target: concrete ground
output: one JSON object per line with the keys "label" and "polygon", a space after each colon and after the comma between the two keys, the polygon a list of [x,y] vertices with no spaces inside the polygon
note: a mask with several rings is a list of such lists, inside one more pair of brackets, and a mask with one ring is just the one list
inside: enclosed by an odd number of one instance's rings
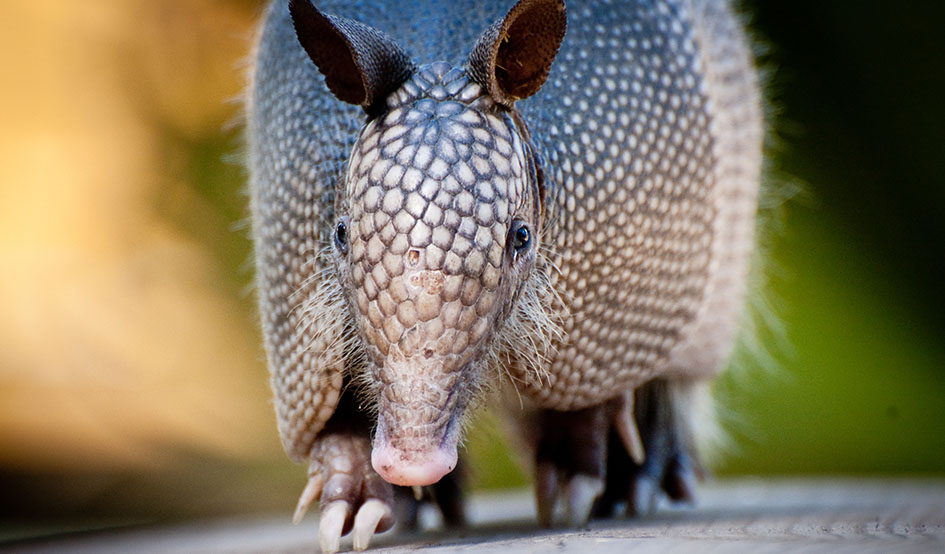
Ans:
{"label": "concrete ground", "polygon": [[[700,553],[828,552],[832,554],[905,553],[945,553],[945,479],[741,479],[708,484],[701,488],[697,507],[665,507],[656,513],[639,519],[596,522],[583,529],[540,529],[535,523],[534,501],[529,491],[475,495],[468,506],[472,527],[460,533],[433,530],[412,534],[387,533],[374,538],[371,551],[379,553],[405,553],[420,549],[432,554],[449,553],[491,554],[522,553],[624,553],[645,554],[653,552]],[[237,553],[318,553],[315,518],[309,517],[299,526],[292,526],[289,511],[276,517],[211,521],[164,528],[130,529],[1,546],[0,551],[35,554],[60,553]],[[351,548],[350,537],[343,547]]]}

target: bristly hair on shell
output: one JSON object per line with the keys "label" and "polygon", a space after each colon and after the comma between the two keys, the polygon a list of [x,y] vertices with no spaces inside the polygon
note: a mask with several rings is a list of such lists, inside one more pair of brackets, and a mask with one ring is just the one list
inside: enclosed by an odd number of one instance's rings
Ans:
{"label": "bristly hair on shell", "polygon": [[[325,368],[327,364],[340,362],[345,373],[352,377],[359,375],[364,364],[365,356],[363,346],[355,333],[350,314],[347,308],[341,283],[336,266],[332,259],[332,246],[327,246],[319,252],[316,264],[320,269],[308,278],[299,288],[294,297],[300,295],[314,284],[314,289],[305,298],[298,298],[297,309],[299,313],[299,333],[308,338],[304,348],[318,358],[313,367]],[[314,352],[317,347],[320,351]]]}

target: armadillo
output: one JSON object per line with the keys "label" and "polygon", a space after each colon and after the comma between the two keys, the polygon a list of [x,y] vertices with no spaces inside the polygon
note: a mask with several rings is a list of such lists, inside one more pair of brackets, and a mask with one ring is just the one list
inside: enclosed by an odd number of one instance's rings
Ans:
{"label": "armadillo", "polygon": [[403,1],[279,0],[269,6],[257,41],[248,97],[248,158],[259,305],[280,437],[290,459],[310,465],[296,518],[316,499],[320,504],[319,540],[324,551],[338,551],[341,536],[353,529],[356,550],[395,524],[394,494],[401,489],[434,496],[448,525],[463,522],[457,454],[469,416],[484,399],[496,400],[519,425],[534,461],[538,517],[546,526],[562,518],[578,526],[593,517],[650,510],[658,498],[689,499],[699,467],[694,445],[703,385],[724,368],[733,348],[745,294],[759,187],[763,128],[760,93],[748,40],[727,2],[711,0],[583,0],[566,7],[563,0],[407,0]]}

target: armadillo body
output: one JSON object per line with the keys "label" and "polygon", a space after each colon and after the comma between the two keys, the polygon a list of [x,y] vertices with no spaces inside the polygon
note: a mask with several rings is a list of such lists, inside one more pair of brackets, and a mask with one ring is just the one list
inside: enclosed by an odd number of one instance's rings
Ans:
{"label": "armadillo body", "polygon": [[[651,382],[687,385],[717,374],[727,362],[739,317],[752,242],[762,138],[760,102],[751,57],[737,22],[724,2],[690,0],[586,1],[564,7],[557,1],[523,0],[510,9],[507,1],[405,2],[292,2],[277,1],[269,8],[259,42],[249,101],[249,159],[260,306],[280,432],[288,455],[311,464],[310,481],[300,505],[322,500],[322,548],[334,550],[342,529],[354,523],[357,543],[391,524],[390,485],[429,485],[453,469],[466,410],[492,383],[509,382],[540,415],[535,438],[540,510],[545,521],[562,485],[580,523],[597,497],[620,500],[604,467],[622,455],[630,473],[666,482],[665,467],[680,465],[682,445],[654,470],[660,456],[642,452],[656,437],[686,435],[684,416],[649,417],[633,404],[633,390]],[[647,402],[673,402],[669,393],[658,393]],[[589,457],[561,454],[573,448],[590,450]],[[592,487],[570,486],[589,474]]]}

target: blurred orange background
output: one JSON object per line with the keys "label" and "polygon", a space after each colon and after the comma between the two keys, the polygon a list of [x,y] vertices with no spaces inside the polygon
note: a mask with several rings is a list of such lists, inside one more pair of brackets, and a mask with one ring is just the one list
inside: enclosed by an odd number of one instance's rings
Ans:
{"label": "blurred orange background", "polygon": [[[0,3],[0,65],[4,73],[0,97],[0,307],[0,466],[4,475],[82,474],[126,476],[178,470],[183,456],[229,459],[253,466],[283,460],[273,426],[265,365],[255,321],[243,173],[239,165],[239,96],[244,86],[244,63],[260,8],[258,2],[171,0],[94,0],[86,2],[41,0]],[[106,491],[111,480],[98,478],[74,494],[96,499],[96,485]]]}

